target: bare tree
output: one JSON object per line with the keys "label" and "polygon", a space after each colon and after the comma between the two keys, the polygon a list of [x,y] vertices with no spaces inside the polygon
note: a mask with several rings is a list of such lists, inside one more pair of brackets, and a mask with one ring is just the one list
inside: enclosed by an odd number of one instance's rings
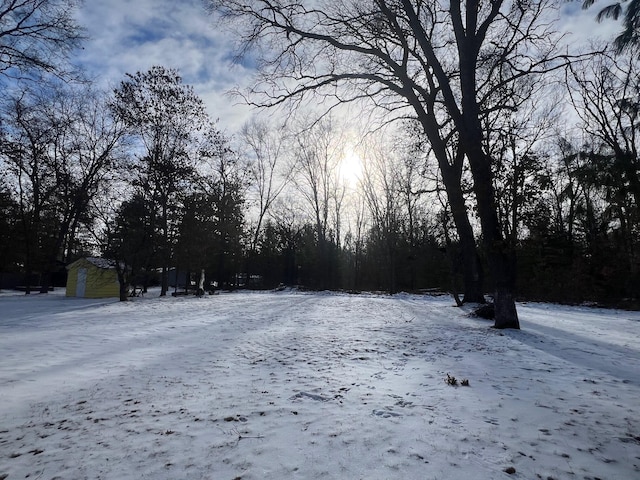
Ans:
{"label": "bare tree", "polygon": [[13,196],[17,199],[21,230],[24,241],[24,266],[27,281],[26,294],[30,293],[30,282],[33,271],[42,267],[44,262],[39,248],[44,214],[46,207],[53,203],[53,197],[56,190],[54,169],[48,160],[47,148],[53,141],[54,136],[46,122],[36,111],[36,106],[30,97],[24,94],[10,101],[5,107],[3,123],[2,154],[4,166],[11,177],[10,185],[13,189]]}
{"label": "bare tree", "polygon": [[[542,74],[562,63],[554,53],[556,40],[546,16],[552,4],[551,0],[519,1],[496,0],[491,2],[384,0],[359,1],[335,0],[316,8],[303,2],[276,3],[267,1],[209,0],[208,4],[224,18],[235,21],[246,51],[262,43],[269,46],[261,50],[261,75],[250,94],[261,96],[260,104],[275,105],[290,101],[299,102],[312,92],[336,103],[367,98],[377,106],[397,115],[406,115],[410,112],[419,120],[430,142],[449,141],[440,134],[443,123],[452,122],[462,152],[470,163],[485,249],[495,284],[496,328],[520,328],[514,301],[515,267],[509,247],[504,241],[496,210],[492,170],[493,160],[485,148],[482,118],[489,111],[514,109],[514,100],[501,88],[524,76]],[[429,112],[434,97],[439,108]]]}
{"label": "bare tree", "polygon": [[540,147],[558,125],[561,101],[557,94],[557,84],[549,85],[542,81],[532,82],[525,81],[514,84],[523,99],[513,112],[502,112],[497,115],[488,115],[484,120],[484,128],[487,133],[486,142],[486,149],[494,159],[494,181],[497,199],[497,208],[505,240],[510,243],[510,249],[515,252],[516,245],[523,232],[522,221],[526,211],[534,206],[542,193],[540,182],[545,160]]}
{"label": "bare tree", "polygon": [[365,162],[362,186],[372,222],[370,235],[383,246],[383,250],[385,257],[384,269],[389,291],[395,294],[397,290],[397,267],[398,245],[403,223],[402,198],[402,188],[397,159],[388,150],[388,146],[378,145],[369,151]]}
{"label": "bare tree", "polygon": [[587,135],[585,145],[580,148],[579,156],[584,163],[578,172],[582,178],[581,185],[583,189],[590,188],[600,190],[608,205],[609,216],[619,224],[617,228],[632,271],[637,271],[638,241],[638,231],[640,227],[640,72],[638,58],[632,55],[614,57],[606,53],[595,56],[579,66],[572,66],[567,81],[567,89],[572,103],[581,121],[581,127]]}
{"label": "bare tree", "polygon": [[295,144],[293,148],[294,160],[292,183],[303,198],[307,207],[315,229],[318,249],[318,258],[322,267],[319,282],[322,288],[326,287],[330,279],[333,263],[329,257],[330,240],[339,245],[341,208],[345,192],[344,186],[339,180],[339,164],[343,155],[343,145],[338,133],[332,122],[332,118],[328,117],[308,127],[304,127],[301,133],[296,136]]}
{"label": "bare tree", "polygon": [[351,214],[348,220],[344,244],[346,251],[350,253],[352,259],[346,284],[351,288],[357,291],[361,289],[362,275],[362,265],[365,255],[365,240],[366,230],[369,220],[367,213],[366,198],[361,189],[357,189],[355,195],[351,195],[349,199],[351,203],[350,208]]}
{"label": "bare tree", "polygon": [[586,132],[597,140],[611,152],[611,161],[617,164],[616,169],[621,173],[620,184],[627,184],[636,206],[640,207],[640,118],[640,62],[632,56],[614,58],[605,53],[593,57],[589,60],[571,68],[567,81],[567,91]]}
{"label": "bare tree", "polygon": [[62,78],[70,77],[71,71],[67,60],[70,53],[77,48],[84,37],[84,32],[74,19],[74,12],[80,2],[76,0],[1,0],[0,5],[0,75],[11,78],[23,78],[39,72],[51,73]]}
{"label": "bare tree", "polygon": [[272,205],[288,184],[291,176],[291,167],[286,165],[285,159],[288,136],[284,127],[270,127],[266,122],[254,118],[242,127],[240,134],[242,142],[249,148],[248,180],[250,184],[250,189],[254,194],[254,200],[257,206],[257,219],[251,236],[250,249],[253,253],[256,248],[264,219]]}
{"label": "bare tree", "polygon": [[25,269],[29,275],[34,268],[43,273],[41,283],[43,292],[48,291],[50,274],[56,266],[69,260],[74,251],[74,242],[80,225],[90,221],[89,207],[93,198],[102,193],[113,173],[124,131],[123,126],[111,118],[101,95],[83,87],[79,89],[48,89],[44,91],[27,90],[7,101],[4,108],[2,139],[0,147],[3,162],[10,174],[18,203],[25,245]]}
{"label": "bare tree", "polygon": [[[451,253],[450,257],[455,259],[457,269],[461,270],[463,283],[463,302],[484,303],[484,274],[479,256],[474,232],[469,213],[469,188],[465,184],[464,176],[465,172],[465,156],[460,144],[458,136],[455,131],[445,132],[442,126],[439,131],[435,128],[435,101],[430,101],[427,105],[430,117],[434,124],[429,136],[422,131],[412,132],[412,141],[415,154],[424,158],[426,167],[434,163],[440,171],[440,180],[444,186],[446,201],[446,210],[450,212],[457,235],[457,245],[460,255]],[[447,242],[448,248],[454,248],[450,236]],[[436,189],[440,192],[442,185],[438,185]]]}

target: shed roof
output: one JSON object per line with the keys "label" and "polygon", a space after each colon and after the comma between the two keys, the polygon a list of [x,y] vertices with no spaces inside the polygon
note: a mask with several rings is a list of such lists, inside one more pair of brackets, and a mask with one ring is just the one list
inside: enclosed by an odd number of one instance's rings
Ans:
{"label": "shed roof", "polygon": [[94,265],[99,268],[108,269],[115,268],[115,261],[113,260],[95,257],[88,257],[85,259]]}
{"label": "shed roof", "polygon": [[86,257],[75,261],[66,267],[68,269],[75,265],[76,263],[86,261],[90,263],[96,267],[102,269],[115,269],[115,261],[113,260],[96,257]]}

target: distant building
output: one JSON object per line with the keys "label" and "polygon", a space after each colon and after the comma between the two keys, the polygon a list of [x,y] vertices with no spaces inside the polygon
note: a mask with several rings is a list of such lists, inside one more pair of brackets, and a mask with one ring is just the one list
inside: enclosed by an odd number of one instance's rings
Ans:
{"label": "distant building", "polygon": [[93,298],[100,298],[119,297],[119,291],[120,287],[115,266],[115,262],[110,260],[92,257],[88,257],[79,259],[67,266],[68,274],[66,288],[66,296],[70,297]]}

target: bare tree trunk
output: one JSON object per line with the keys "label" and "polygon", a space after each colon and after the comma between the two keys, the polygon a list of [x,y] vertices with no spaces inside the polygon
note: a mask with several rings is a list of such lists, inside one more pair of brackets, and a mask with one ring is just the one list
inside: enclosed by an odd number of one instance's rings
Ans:
{"label": "bare tree trunk", "polygon": [[[165,266],[162,267],[161,278],[161,291],[160,296],[166,296],[166,295],[168,291],[168,268]],[[177,275],[177,271],[176,269],[176,273]]]}
{"label": "bare tree trunk", "polygon": [[454,222],[459,239],[461,251],[461,258],[463,278],[463,302],[470,303],[485,303],[483,288],[483,277],[473,230],[469,220],[460,182],[460,174],[453,171],[455,167],[441,165],[441,171],[445,185]]}
{"label": "bare tree trunk", "polygon": [[203,267],[200,272],[198,283],[197,296],[203,296],[204,294],[205,274],[205,270]]}
{"label": "bare tree trunk", "polygon": [[128,284],[120,275],[118,275],[119,279],[119,301],[123,302],[128,301],[128,290],[129,285]]}
{"label": "bare tree trunk", "polygon": [[122,302],[128,301],[129,288],[130,284],[130,278],[128,275],[127,267],[117,259],[115,261],[115,267],[119,284],[119,301]]}
{"label": "bare tree trunk", "polygon": [[474,180],[474,190],[476,194],[478,211],[482,226],[483,240],[491,273],[495,284],[494,298],[495,316],[495,328],[509,328],[520,329],[519,321],[515,304],[515,295],[516,271],[515,254],[511,245],[502,236],[495,206],[494,191],[492,181],[491,165],[489,160],[481,149],[475,148],[467,148],[467,155],[472,168]]}
{"label": "bare tree trunk", "polygon": [[[515,287],[515,256],[512,245],[503,238],[496,207],[491,157],[484,152],[480,108],[477,97],[477,65],[479,52],[484,40],[485,31],[480,28],[477,32],[478,11],[476,2],[468,2],[464,4],[464,13],[461,9],[463,3],[459,0],[451,1],[450,9],[459,57],[460,77],[461,109],[458,108],[457,103],[451,92],[445,93],[449,98],[447,107],[456,124],[462,148],[470,164],[473,180],[478,212],[482,228],[483,240],[491,273],[495,284],[494,302],[495,312],[495,328],[520,328],[514,297]],[[498,16],[500,1],[493,5],[489,18]]]}
{"label": "bare tree trunk", "polygon": [[461,183],[464,158],[464,152],[458,146],[456,151],[452,153],[452,163],[450,163],[446,144],[441,135],[436,119],[433,103],[428,103],[425,111],[416,99],[415,106],[416,111],[420,113],[419,120],[431,145],[432,151],[438,163],[447,195],[457,233],[460,241],[464,289],[464,302],[475,303],[485,303],[483,288],[483,277],[473,230],[468,215]]}

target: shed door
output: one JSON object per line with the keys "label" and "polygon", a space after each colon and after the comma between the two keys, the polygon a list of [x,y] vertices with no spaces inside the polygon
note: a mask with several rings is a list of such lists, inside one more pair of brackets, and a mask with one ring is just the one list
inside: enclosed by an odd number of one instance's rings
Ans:
{"label": "shed door", "polygon": [[87,268],[79,268],[77,272],[76,296],[77,297],[84,297],[85,295],[86,284],[87,276]]}

